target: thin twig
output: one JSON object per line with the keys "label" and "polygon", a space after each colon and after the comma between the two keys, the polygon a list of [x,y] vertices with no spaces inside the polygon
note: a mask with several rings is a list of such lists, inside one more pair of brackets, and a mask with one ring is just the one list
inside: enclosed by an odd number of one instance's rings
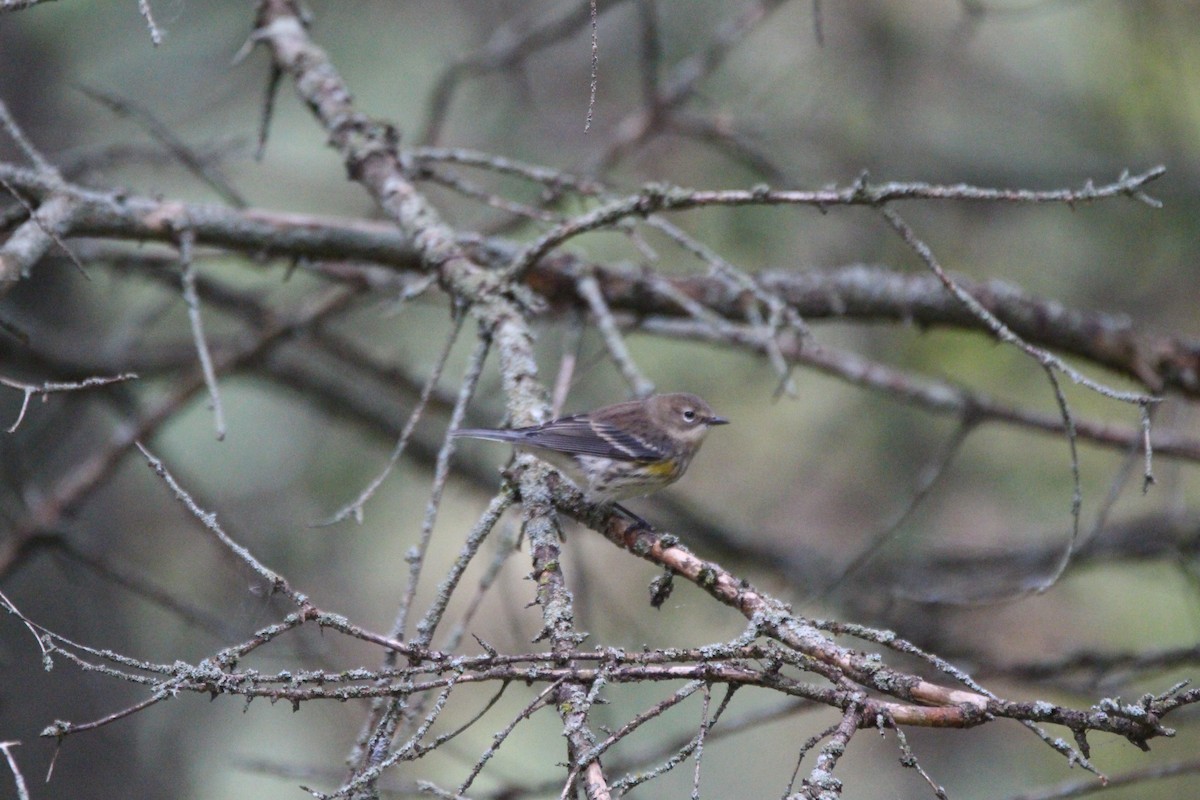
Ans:
{"label": "thin twig", "polygon": [[12,748],[21,744],[21,742],[13,740],[0,742],[0,750],[3,750],[6,760],[13,775],[17,794],[18,800],[30,800],[30,796],[22,774],[14,754],[12,752]]}
{"label": "thin twig", "polygon": [[33,164],[37,172],[49,180],[61,182],[62,178],[57,169],[46,159],[26,136],[11,114],[6,104],[0,98],[0,128],[6,131],[21,151]]}
{"label": "thin twig", "polygon": [[820,591],[820,596],[827,596],[837,590],[849,576],[854,574],[873,558],[894,536],[900,528],[920,506],[947,471],[975,426],[975,422],[964,419],[936,456],[919,471],[917,484],[904,507],[875,533],[871,535],[867,543],[852,560],[835,575]]}
{"label": "thin twig", "polygon": [[156,47],[162,43],[163,39],[162,33],[154,19],[148,0],[138,0],[138,6],[139,12],[143,17],[149,30],[152,43]]}
{"label": "thin twig", "polygon": [[[502,527],[502,532],[494,556],[477,583],[475,592],[468,603],[459,621],[447,635],[441,647],[444,650],[453,651],[457,649],[464,637],[472,620],[483,605],[484,598],[493,586],[503,566],[517,549],[518,530],[515,526],[507,525]],[[512,486],[502,488],[502,491],[512,491]]]}
{"label": "thin twig", "polygon": [[[984,202],[1061,203],[1073,204],[1117,197],[1129,197],[1151,205],[1158,203],[1143,194],[1142,187],[1166,173],[1161,165],[1137,175],[1124,174],[1112,183],[1097,187],[1089,181],[1082,188],[1037,191],[982,188],[964,185],[942,186],[918,182],[871,185],[861,180],[847,186],[818,190],[775,190],[765,186],[747,190],[693,190],[665,184],[654,184],[631,196],[611,200],[550,230],[529,244],[512,259],[506,269],[506,276],[515,280],[550,252],[571,239],[592,231],[610,227],[624,219],[645,217],[656,212],[685,210],[709,206],[805,205],[825,209],[837,206],[868,206],[878,208],[888,218],[890,210],[886,204],[900,200],[937,199]],[[1143,402],[1143,395],[1129,395],[1128,402]],[[1119,399],[1125,394],[1109,389],[1110,393]]]}
{"label": "thin twig", "polygon": [[[796,388],[790,377],[790,370],[782,353],[778,338],[781,329],[785,327],[803,337],[808,335],[807,327],[796,310],[790,306],[776,293],[771,291],[689,234],[659,215],[647,218],[648,225],[663,232],[678,245],[708,265],[712,276],[734,287],[736,292],[747,294],[746,315],[750,322],[760,328],[765,352],[780,378],[780,388],[790,396],[795,396]],[[761,311],[751,299],[755,299],[769,311],[768,320],[763,320]]]}
{"label": "thin twig", "polygon": [[42,636],[37,625],[27,618],[4,593],[0,590],[0,601],[6,610],[18,618],[35,637],[42,655],[44,664],[48,667],[50,666],[49,657],[53,650],[52,645],[45,639]]}
{"label": "thin twig", "polygon": [[[694,767],[691,800],[700,800],[700,790],[701,768],[705,736],[710,725],[709,713],[711,698],[711,684],[705,683],[701,717],[701,722],[697,736],[696,747],[694,753]],[[733,687],[729,687],[731,691]]]}
{"label": "thin twig", "polygon": [[554,418],[561,416],[568,395],[572,387],[579,356],[579,350],[582,340],[584,324],[581,315],[572,315],[567,324],[562,340],[562,354],[551,394],[550,416]]}
{"label": "thin twig", "polygon": [[[449,474],[450,459],[454,451],[455,437],[447,435],[439,450],[434,469],[434,478],[417,542],[408,553],[409,574],[404,595],[392,631],[393,638],[405,639],[408,619],[440,506],[441,497]],[[468,405],[474,394],[490,348],[490,341],[487,337],[479,339],[472,353],[460,384],[460,388],[448,426],[449,431],[457,430],[461,425]],[[480,537],[484,536],[493,526],[506,505],[503,500],[498,500],[494,506],[476,528]],[[427,623],[434,627],[444,606],[435,601],[431,617],[427,617]]]}
{"label": "thin twig", "polygon": [[577,280],[578,291],[588,302],[594,318],[610,357],[636,397],[642,398],[654,393],[654,385],[637,366],[630,353],[594,276],[584,275]]}
{"label": "thin twig", "polygon": [[140,441],[134,443],[145,458],[152,470],[162,478],[180,503],[226,548],[262,578],[272,591],[282,593],[299,606],[307,602],[304,596],[292,589],[284,577],[264,565],[244,546],[234,541],[224,530],[217,520],[216,514],[200,508],[189,493],[179,484],[160,459],[155,456]]}
{"label": "thin twig", "polygon": [[[154,139],[178,162],[215,192],[219,196],[235,208],[246,208],[248,203],[216,166],[200,156],[147,108],[133,100],[86,84],[80,84],[77,88],[90,98],[103,105],[119,117],[132,120]],[[153,26],[153,19],[148,21]]]}
{"label": "thin twig", "polygon": [[30,384],[0,376],[0,384],[23,392],[24,397],[16,419],[12,425],[7,429],[7,433],[14,433],[19,427],[25,416],[31,398],[35,395],[45,396],[54,393],[73,392],[138,379],[138,374],[131,372],[113,376],[91,376],[78,381],[60,382],[45,382],[41,384]]}
{"label": "thin twig", "polygon": [[504,513],[517,499],[511,486],[507,486],[494,497],[482,516],[468,534],[448,573],[437,588],[434,600],[416,627],[416,636],[412,642],[420,647],[428,646],[463,575],[486,538],[496,525]]}
{"label": "thin twig", "polygon": [[440,379],[443,370],[461,331],[463,318],[461,314],[455,321],[438,356],[435,360],[417,401],[409,415],[388,459],[383,468],[364,488],[355,499],[338,510],[332,515],[323,521],[314,524],[317,527],[331,526],[351,517],[361,525],[364,518],[364,507],[390,474],[403,454],[414,430],[424,414],[427,405]]}
{"label": "thin twig", "polygon": [[565,676],[561,679],[551,683],[534,697],[508,724],[493,735],[491,743],[474,763],[470,772],[456,790],[455,795],[462,796],[467,791],[486,764],[495,754],[499,748],[507,739],[518,724],[532,717],[535,712],[545,706],[564,680]]}
{"label": "thin twig", "polygon": [[[661,716],[667,711],[707,685],[704,681],[691,681],[676,691],[669,697],[636,715],[601,742],[579,756],[574,766],[575,770],[581,770],[589,763],[597,760],[610,748],[618,742],[631,734],[646,722]],[[572,783],[569,777],[568,786]]]}
{"label": "thin twig", "polygon": [[[1043,433],[1062,434],[1067,430],[1061,414],[1048,414],[1002,403],[985,394],[948,382],[910,373],[863,357],[857,353],[816,342],[810,337],[802,342],[782,340],[781,350],[788,362],[810,366],[858,386],[875,391],[934,413],[951,414],[961,419],[976,419],[980,424],[991,421],[1014,425]],[[634,326],[650,334],[766,352],[758,331],[752,327],[735,325],[705,311],[703,306],[680,295],[679,302],[693,304],[689,311],[711,314],[700,321],[671,319],[654,316],[635,319],[623,314],[618,321],[625,327]],[[1124,450],[1144,444],[1147,429],[1120,429],[1098,421],[1077,420],[1075,425],[1077,438],[1102,446]],[[1200,462],[1200,440],[1158,432],[1154,437],[1155,454]]]}
{"label": "thin twig", "polygon": [[562,221],[561,215],[533,206],[506,198],[444,169],[436,169],[424,163],[419,170],[413,172],[413,181],[429,181],[448,188],[467,198],[478,201],[490,207],[507,212],[518,220],[524,219],[535,220],[548,223],[557,223]]}
{"label": "thin twig", "polygon": [[193,339],[212,406],[217,441],[223,441],[227,430],[222,400],[211,353],[204,332],[200,308],[200,302],[196,289],[196,280],[193,261],[194,234],[189,228],[185,227],[179,231],[179,255],[182,272],[182,291],[188,313]]}
{"label": "thin twig", "polygon": [[598,48],[598,23],[597,0],[590,0],[591,55],[591,61],[589,81],[589,99],[584,130],[585,135],[590,132],[596,101],[597,93],[599,61]]}
{"label": "thin twig", "polygon": [[901,753],[900,762],[902,766],[916,770],[922,778],[933,791],[938,800],[950,800],[944,788],[934,780],[931,776],[921,765],[910,745],[902,728],[897,725],[893,727]]}
{"label": "thin twig", "polygon": [[[661,764],[649,769],[643,769],[633,772],[630,766],[624,764],[615,767],[616,771],[627,772],[625,776],[613,782],[613,790],[622,794],[641,784],[657,778],[672,770],[694,754],[699,759],[698,750],[727,709],[738,686],[729,683],[724,697],[716,710],[699,731],[681,744],[673,744],[662,748],[653,755],[639,759],[639,763],[647,763],[670,754]],[[736,723],[723,731],[727,735],[732,733],[746,723],[744,719],[740,726]]]}
{"label": "thin twig", "polygon": [[797,751],[796,762],[783,795],[786,799],[793,796],[793,789],[805,756],[815,748],[821,741],[830,736],[837,730],[839,724],[834,724],[807,739]]}
{"label": "thin twig", "polygon": [[881,215],[930,269],[949,292],[1002,341],[1015,346],[1038,361],[1049,372],[1063,373],[1075,383],[1086,387],[1108,398],[1141,406],[1158,402],[1160,398],[1141,393],[1121,391],[1092,380],[1073,368],[1051,353],[1024,340],[955,282],[941,266],[931,249],[893,209],[885,205],[880,208]]}
{"label": "thin twig", "polygon": [[1106,782],[1089,779],[1066,782],[1038,790],[1011,795],[1007,800],[1065,800],[1123,786],[1139,785],[1148,781],[1200,773],[1200,759],[1193,758],[1145,767],[1109,775]]}

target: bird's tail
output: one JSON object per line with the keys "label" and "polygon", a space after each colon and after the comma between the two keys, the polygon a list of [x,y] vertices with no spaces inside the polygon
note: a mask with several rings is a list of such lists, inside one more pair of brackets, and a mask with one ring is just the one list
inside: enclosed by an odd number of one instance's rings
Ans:
{"label": "bird's tail", "polygon": [[521,432],[517,431],[494,429],[459,429],[451,432],[451,436],[458,438],[472,438],[504,442],[510,442],[520,440],[522,436]]}

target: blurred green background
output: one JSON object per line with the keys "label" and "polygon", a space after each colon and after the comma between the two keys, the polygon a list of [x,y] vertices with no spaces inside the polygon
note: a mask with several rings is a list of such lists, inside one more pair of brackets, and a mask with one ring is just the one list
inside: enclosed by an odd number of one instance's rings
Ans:
{"label": "blurred green background", "polygon": [[[1164,208],[1117,200],[1077,208],[928,202],[899,207],[949,269],[977,280],[997,279],[1080,310],[1127,314],[1139,329],[1200,340],[1200,5],[1188,2],[929,2],[822,3],[820,44],[810,2],[785,3],[733,49],[685,107],[690,115],[727,124],[773,162],[780,188],[813,188],[870,178],[1042,189],[1072,187],[1165,163],[1169,173],[1150,188]],[[845,583],[841,594],[816,597],[811,581],[848,563],[909,502],[925,468],[953,433],[955,423],[808,371],[796,372],[797,396],[776,399],[778,377],[764,359],[713,347],[630,336],[633,357],[660,389],[698,392],[735,423],[715,432],[670,499],[720,527],[730,540],[790,554],[783,567],[694,540],[692,546],[809,613],[885,624],[975,668],[1095,651],[1192,646],[1200,629],[1195,557],[1087,566],[1041,597],[971,609],[901,604],[885,586]],[[164,0],[150,4],[167,38],[155,49],[134,3],[56,3],[0,16],[0,96],[43,154],[86,184],[214,204],[220,200],[162,152],[141,127],[87,98],[81,84],[134,100],[200,153],[221,155],[221,169],[254,208],[367,218],[378,216],[284,79],[264,160],[252,158],[268,71],[264,52],[233,62],[254,22],[248,2]],[[238,540],[322,605],[379,632],[390,627],[429,495],[429,463],[407,458],[370,503],[362,526],[310,527],[354,497],[387,460],[391,436],[249,370],[222,379],[230,434],[217,443],[205,399],[198,399],[149,444]],[[297,784],[333,787],[364,715],[361,704],[308,703],[302,709],[186,695],[64,744],[49,788],[40,783],[54,748],[36,734],[56,718],[89,721],[145,698],[145,691],[58,662],[46,673],[29,633],[9,616],[0,622],[0,739],[23,739],[16,753],[36,796],[298,797]],[[79,642],[157,661],[198,660],[277,618],[281,606],[202,532],[136,457],[62,531],[82,550],[138,575],[216,620],[207,627],[135,595],[73,560],[42,552],[5,576],[0,588],[31,618]],[[608,3],[599,19],[599,91],[592,130],[584,135],[591,51],[586,24],[512,69],[463,81],[439,141],[570,171],[588,170],[639,105],[638,17],[633,3]],[[313,2],[313,38],[327,50],[366,115],[395,122],[410,145],[428,122],[430,94],[446,68],[508,29],[520,31],[565,7],[560,1]],[[991,425],[975,432],[929,498],[875,559],[1010,551],[1067,538],[1072,482],[1064,439]],[[191,341],[179,293],[120,271],[91,270],[87,279],[58,259],[0,300],[2,314],[48,351],[138,354]],[[742,270],[820,269],[858,263],[923,268],[874,212],[865,209],[748,208],[693,211],[672,219]],[[654,570],[578,527],[568,528],[566,569],[591,646],[694,646],[738,636],[745,621],[684,584],[658,613],[644,602]],[[978,335],[889,324],[819,323],[814,337],[919,374],[948,378],[1019,406],[1054,412],[1054,396],[1035,362]],[[1081,775],[1013,723],[969,732],[909,731],[920,762],[956,798],[992,798]],[[19,432],[4,438],[4,519],[19,519],[23,502],[103,441],[117,411],[80,397],[35,404]],[[813,712],[727,739],[706,750],[702,792],[708,797],[781,795],[801,742],[834,720]],[[403,306],[384,296],[338,323],[339,333],[421,382],[450,327],[445,298],[433,295]],[[621,190],[655,180],[703,188],[747,188],[765,177],[715,146],[677,133],[651,138],[602,176]],[[524,552],[515,554],[471,629],[500,650],[528,651],[540,625]],[[861,734],[839,770],[847,798],[930,796],[919,776],[898,766],[894,740]],[[561,721],[544,711],[505,746],[477,785],[480,797],[513,776],[558,775]],[[1159,459],[1157,487],[1143,497],[1135,474],[1110,512],[1114,522],[1151,514],[1195,520],[1200,482],[1194,465]],[[278,261],[206,259],[200,271],[282,308],[294,306],[323,283]],[[456,470],[443,502],[419,599],[425,601],[485,504],[488,490]],[[658,1],[664,76],[744,5],[703,0]],[[479,727],[432,760],[391,772],[385,785],[404,788],[423,777],[454,785],[525,699],[508,696]],[[261,670],[378,665],[374,650],[306,631],[254,659]],[[566,411],[624,399],[628,390],[589,329]],[[1125,685],[1066,688],[990,682],[999,694],[1087,706],[1103,695],[1165,689],[1178,676],[1157,674]],[[1084,530],[1093,525],[1123,454],[1082,444]],[[510,218],[440,189],[429,190],[448,222],[464,230],[489,230]],[[655,685],[615,688],[596,720],[616,726],[669,691]],[[629,238],[601,232],[568,246],[596,262],[642,263]],[[1077,414],[1126,428],[1137,425],[1137,410],[1067,387]],[[537,322],[542,379],[552,383],[570,321],[548,315]],[[632,740],[646,749],[697,724],[700,707],[685,705]],[[500,379],[490,363],[471,413],[475,424],[501,423]],[[1094,740],[1096,763],[1112,772],[1150,762],[1125,742]],[[1155,417],[1158,430],[1197,435],[1196,407],[1169,398]],[[1193,712],[1176,739],[1156,744],[1154,760],[1195,755],[1198,740]],[[703,266],[651,235],[663,274],[699,273]],[[1108,792],[1114,798],[1176,798],[1193,777]],[[691,766],[633,792],[634,797],[686,796]],[[501,467],[507,448],[468,442],[455,460]],[[400,383],[376,397],[395,424],[412,406]],[[440,385],[453,394],[473,343],[458,343]],[[490,694],[462,689],[447,718],[466,721]],[[235,333],[237,325],[211,309],[205,322],[214,337]],[[433,413],[417,434],[436,446],[447,417]],[[728,713],[767,705],[771,698],[744,689]],[[166,373],[137,386],[142,402],[171,384]],[[654,522],[670,512],[650,499],[631,505]],[[0,419],[14,419],[20,395],[2,394]],[[1123,379],[1082,364],[1088,374],[1124,388]],[[483,563],[504,547],[494,535]]]}

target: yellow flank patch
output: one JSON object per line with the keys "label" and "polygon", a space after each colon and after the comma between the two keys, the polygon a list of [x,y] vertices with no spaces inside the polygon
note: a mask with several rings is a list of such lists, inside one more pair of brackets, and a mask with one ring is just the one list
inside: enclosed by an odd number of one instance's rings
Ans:
{"label": "yellow flank patch", "polygon": [[647,463],[644,467],[645,472],[656,477],[666,477],[675,473],[677,469],[677,462],[673,460],[663,460],[663,461]]}

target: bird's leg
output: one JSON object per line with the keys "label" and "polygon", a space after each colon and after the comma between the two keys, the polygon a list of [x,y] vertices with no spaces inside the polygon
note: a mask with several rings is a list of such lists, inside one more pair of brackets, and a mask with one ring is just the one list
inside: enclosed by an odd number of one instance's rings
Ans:
{"label": "bird's leg", "polygon": [[654,528],[649,522],[619,503],[614,503],[611,509],[615,512],[622,515],[632,523],[635,531],[653,532]]}

